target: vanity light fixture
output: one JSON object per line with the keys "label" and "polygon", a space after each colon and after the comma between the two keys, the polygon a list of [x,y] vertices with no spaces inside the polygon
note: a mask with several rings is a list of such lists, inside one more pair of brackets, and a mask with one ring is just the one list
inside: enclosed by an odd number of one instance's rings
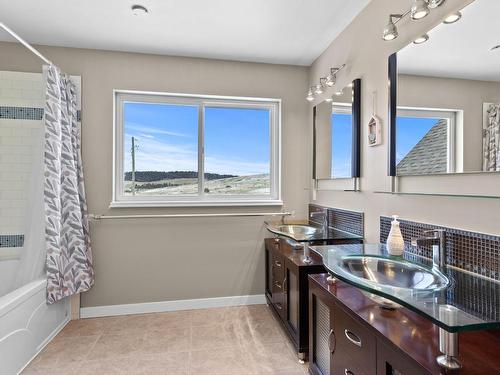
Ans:
{"label": "vanity light fixture", "polygon": [[462,15],[463,14],[459,11],[456,12],[451,14],[446,17],[443,22],[445,24],[452,24],[456,22],[461,19]]}
{"label": "vanity light fixture", "polygon": [[424,34],[421,36],[416,38],[413,42],[415,44],[420,44],[424,43],[429,40],[429,36],[428,34]]}
{"label": "vanity light fixture", "polygon": [[306,98],[306,100],[310,102],[314,101],[314,99],[313,88],[311,87],[308,92]]}
{"label": "vanity light fixture", "polygon": [[135,16],[139,16],[143,15],[148,14],[148,9],[145,7],[141,5],[135,4],[136,5],[132,5],[131,9],[132,11]]}
{"label": "vanity light fixture", "polygon": [[319,95],[323,93],[323,86],[320,84],[319,84],[315,86],[314,93],[315,94]]}
{"label": "vanity light fixture", "polygon": [[[320,95],[324,93],[326,89],[335,85],[336,83],[336,74],[344,68],[347,64],[343,64],[339,67],[331,68],[329,74],[325,77],[321,77],[318,84],[316,84],[310,87],[306,97],[306,100],[310,102],[314,101],[316,95]],[[334,100],[330,98],[331,99],[325,99],[325,101],[330,102]]]}
{"label": "vanity light fixture", "polygon": [[400,14],[391,14],[389,17],[389,21],[383,30],[383,34],[382,36],[385,41],[390,41],[396,39],[398,36],[398,30],[396,25],[400,20],[409,15],[412,20],[418,20],[422,19],[428,15],[432,9],[436,8],[442,5],[445,0],[413,0],[411,8],[405,12]]}
{"label": "vanity light fixture", "polygon": [[336,68],[332,68],[331,67],[330,72],[326,78],[325,82],[326,86],[331,87],[335,85],[336,81],[336,74],[337,70]]}
{"label": "vanity light fixture", "polygon": [[[383,39],[386,41],[390,41],[395,39],[399,36],[396,24],[399,20],[403,18],[403,15],[399,14],[391,14],[389,17],[389,21],[388,23],[385,27],[383,33]],[[392,21],[395,17],[396,21]]]}
{"label": "vanity light fixture", "polygon": [[414,0],[410,11],[410,15],[412,20],[418,20],[422,19],[427,16],[430,12],[430,10],[428,4],[426,0]]}

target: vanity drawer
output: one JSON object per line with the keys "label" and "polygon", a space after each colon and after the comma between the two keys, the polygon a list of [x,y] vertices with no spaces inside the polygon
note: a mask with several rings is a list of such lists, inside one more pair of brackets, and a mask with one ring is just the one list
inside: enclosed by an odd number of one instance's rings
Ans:
{"label": "vanity drawer", "polygon": [[275,283],[278,282],[281,284],[283,283],[284,275],[284,257],[276,254],[277,253],[273,253],[272,255],[272,259],[273,281],[273,289]]}
{"label": "vanity drawer", "polygon": [[376,336],[370,332],[368,328],[345,312],[343,309],[336,305],[334,311],[334,328],[339,356],[346,359],[341,362],[341,374],[343,374],[347,368],[347,374],[351,375],[348,371],[350,370],[352,374],[372,375],[376,375],[376,370],[373,364],[376,363]]}

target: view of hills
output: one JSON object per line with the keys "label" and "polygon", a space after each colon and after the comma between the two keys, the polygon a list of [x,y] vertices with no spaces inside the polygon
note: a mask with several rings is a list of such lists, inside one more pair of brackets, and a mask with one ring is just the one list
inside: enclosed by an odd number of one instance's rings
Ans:
{"label": "view of hills", "polygon": [[[173,171],[169,172],[155,171],[137,171],[135,174],[135,195],[189,195],[198,193],[198,173],[194,171]],[[270,183],[269,174],[261,174],[240,176],[223,174],[209,173],[205,173],[205,179],[204,190],[206,194],[269,194],[270,190]],[[125,193],[132,194],[132,172],[125,172]]]}
{"label": "view of hills", "polygon": [[[135,171],[135,178],[136,182],[149,182],[163,180],[173,179],[198,178],[198,172],[194,171],[171,171],[167,172],[163,171]],[[234,177],[238,176],[227,174],[205,173],[205,180],[211,180]],[[125,181],[132,181],[132,172],[125,172]]]}

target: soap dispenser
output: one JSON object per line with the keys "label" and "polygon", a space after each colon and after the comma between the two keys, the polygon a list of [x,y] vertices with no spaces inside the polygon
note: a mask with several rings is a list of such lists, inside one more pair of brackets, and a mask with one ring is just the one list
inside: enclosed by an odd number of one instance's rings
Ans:
{"label": "soap dispenser", "polygon": [[389,255],[397,256],[401,256],[403,254],[405,245],[404,244],[404,240],[400,229],[400,225],[397,214],[392,216],[393,219],[391,223],[391,228],[387,240],[386,245]]}

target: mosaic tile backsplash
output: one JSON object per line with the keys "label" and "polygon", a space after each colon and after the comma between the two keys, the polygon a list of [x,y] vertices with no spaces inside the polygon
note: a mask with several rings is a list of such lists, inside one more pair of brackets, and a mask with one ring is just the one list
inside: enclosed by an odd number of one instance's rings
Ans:
{"label": "mosaic tile backsplash", "polygon": [[11,247],[23,247],[24,243],[24,235],[0,235],[0,248]]}
{"label": "mosaic tile backsplash", "polygon": [[360,212],[346,210],[334,208],[328,208],[328,218],[329,226],[340,230],[355,234],[360,236],[364,236],[364,214]]}
{"label": "mosaic tile backsplash", "polygon": [[[364,214],[360,212],[346,210],[335,208],[331,208],[313,204],[309,204],[310,221],[311,221],[321,226],[321,222],[318,220],[323,213],[328,221],[328,226],[330,227],[361,236],[364,236]],[[315,218],[311,218],[311,214],[315,214]]]}
{"label": "mosaic tile backsplash", "polygon": [[[411,239],[417,237],[423,236],[423,231],[434,229],[446,229],[446,253],[447,255],[446,264],[500,281],[500,236],[489,235],[458,229],[445,227],[399,219],[401,231],[405,242],[405,251],[432,259],[432,246],[421,246],[417,248],[411,245]],[[380,241],[385,244],[390,230],[392,217],[380,216]]]}

